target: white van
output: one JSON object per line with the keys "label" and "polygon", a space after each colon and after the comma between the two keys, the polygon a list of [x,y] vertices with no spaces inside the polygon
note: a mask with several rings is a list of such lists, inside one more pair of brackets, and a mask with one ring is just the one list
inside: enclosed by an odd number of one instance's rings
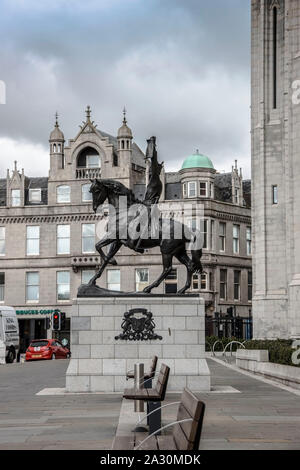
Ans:
{"label": "white van", "polygon": [[15,310],[11,307],[5,306],[0,306],[0,338],[4,343],[6,347],[6,363],[12,363],[17,356],[19,349],[19,329],[17,317]]}

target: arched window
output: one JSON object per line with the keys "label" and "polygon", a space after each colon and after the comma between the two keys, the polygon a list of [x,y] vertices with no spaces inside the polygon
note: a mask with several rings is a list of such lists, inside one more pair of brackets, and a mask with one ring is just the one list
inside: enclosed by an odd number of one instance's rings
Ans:
{"label": "arched window", "polygon": [[130,143],[128,139],[127,141],[127,149],[129,149],[129,143]]}
{"label": "arched window", "polygon": [[99,154],[94,148],[90,147],[85,147],[79,154],[77,158],[77,167],[80,168],[100,168],[101,166],[101,162]]}
{"label": "arched window", "polygon": [[61,186],[57,186],[57,203],[70,203],[71,201],[71,190],[70,186],[66,185],[59,185]]}
{"label": "arched window", "polygon": [[91,186],[91,184],[83,184],[82,187],[82,202],[91,202],[92,200],[92,195],[89,191]]}
{"label": "arched window", "polygon": [[53,144],[53,153],[56,153],[57,152],[57,148],[56,144]]}
{"label": "arched window", "polygon": [[125,144],[123,139],[121,142],[121,148],[124,149],[125,148]]}
{"label": "arched window", "polygon": [[58,153],[61,153],[61,144],[58,144]]}

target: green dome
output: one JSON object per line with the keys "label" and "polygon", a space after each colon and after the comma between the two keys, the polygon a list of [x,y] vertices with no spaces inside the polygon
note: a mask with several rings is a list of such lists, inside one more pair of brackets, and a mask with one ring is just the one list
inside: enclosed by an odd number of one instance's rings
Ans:
{"label": "green dome", "polygon": [[195,153],[195,154],[188,156],[185,160],[183,164],[181,169],[203,168],[214,169],[213,163],[212,162],[208,157],[204,155],[199,153]]}

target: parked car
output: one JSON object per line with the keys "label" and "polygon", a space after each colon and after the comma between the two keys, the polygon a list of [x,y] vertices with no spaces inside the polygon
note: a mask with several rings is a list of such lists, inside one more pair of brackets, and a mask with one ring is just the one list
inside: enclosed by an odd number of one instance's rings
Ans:
{"label": "parked car", "polygon": [[6,350],[5,358],[7,363],[12,363],[15,359],[18,353],[19,349],[19,329],[17,317],[14,308],[7,306],[0,306],[0,339],[4,342]]}
{"label": "parked car", "polygon": [[59,359],[65,359],[71,356],[70,350],[62,345],[60,341],[53,339],[41,339],[39,340],[33,340],[30,344],[26,351],[25,357],[26,361],[46,359],[50,360]]}

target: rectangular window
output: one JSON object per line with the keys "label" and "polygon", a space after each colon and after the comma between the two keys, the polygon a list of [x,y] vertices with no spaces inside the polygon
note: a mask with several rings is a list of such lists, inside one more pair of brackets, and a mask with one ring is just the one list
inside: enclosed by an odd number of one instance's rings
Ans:
{"label": "rectangular window", "polygon": [[200,197],[207,197],[207,183],[205,182],[200,182]]}
{"label": "rectangular window", "polygon": [[205,292],[208,288],[207,281],[207,275],[206,273],[202,273],[201,276],[201,290],[205,290]]}
{"label": "rectangular window", "polygon": [[11,191],[11,197],[12,201],[11,203],[12,207],[16,207],[21,206],[21,191],[19,189],[15,189]]}
{"label": "rectangular window", "polygon": [[40,203],[41,201],[41,189],[29,189],[29,202],[36,203]]}
{"label": "rectangular window", "polygon": [[187,198],[187,183],[184,183],[183,186],[183,198]]}
{"label": "rectangular window", "polygon": [[247,227],[246,230],[246,234],[247,250],[247,254],[249,257],[252,253],[252,234],[251,227]]}
{"label": "rectangular window", "polygon": [[210,192],[209,193],[209,197],[212,198],[214,197],[214,187],[213,183],[209,183]]}
{"label": "rectangular window", "polygon": [[215,246],[214,248],[214,236],[215,228],[214,230],[215,223],[214,225],[214,220],[211,220],[211,224],[210,239],[210,249],[213,250],[214,250]]}
{"label": "rectangular window", "polygon": [[95,251],[95,224],[82,224],[82,252],[85,253],[94,253]]}
{"label": "rectangular window", "polygon": [[82,284],[88,284],[91,279],[95,274],[95,271],[93,270],[83,270],[82,273]]}
{"label": "rectangular window", "polygon": [[140,292],[144,290],[143,289],[149,285],[149,269],[147,268],[139,268],[135,270],[136,278],[136,292]]}
{"label": "rectangular window", "polygon": [[5,234],[6,230],[5,227],[0,227],[0,255],[5,255]]}
{"label": "rectangular window", "polygon": [[234,194],[234,203],[237,204],[239,203],[239,189],[235,189]]}
{"label": "rectangular window", "polygon": [[1,272],[3,273],[0,273],[0,302],[4,302],[5,294],[5,273]]}
{"label": "rectangular window", "polygon": [[82,202],[88,202],[92,201],[92,193],[90,193],[90,190],[91,184],[85,184],[83,185],[82,186]]}
{"label": "rectangular window", "polygon": [[40,249],[40,227],[38,226],[27,226],[26,229],[26,254],[29,256],[39,255]]}
{"label": "rectangular window", "polygon": [[235,269],[234,274],[234,300],[240,300],[240,275],[241,275],[240,271],[236,271]]}
{"label": "rectangular window", "polygon": [[203,248],[206,249],[208,248],[208,220],[206,219],[202,219],[201,222],[201,231],[203,239]]}
{"label": "rectangular window", "polygon": [[70,186],[64,185],[62,185],[57,187],[57,203],[70,203],[71,201],[71,190]]}
{"label": "rectangular window", "polygon": [[195,182],[188,182],[188,196],[189,198],[193,198],[197,197],[197,183]]}
{"label": "rectangular window", "polygon": [[278,187],[277,185],[273,185],[272,188],[272,203],[273,205],[277,205],[278,203]]}
{"label": "rectangular window", "polygon": [[107,272],[107,287],[109,290],[120,291],[121,289],[121,277],[120,270],[112,269],[108,269]]}
{"label": "rectangular window", "polygon": [[170,294],[171,294],[177,293],[177,269],[172,269],[172,270],[165,280],[165,293]]}
{"label": "rectangular window", "polygon": [[226,223],[220,222],[219,223],[219,250],[223,252],[225,252],[226,248]]}
{"label": "rectangular window", "polygon": [[192,281],[192,290],[197,291],[200,289],[199,276],[199,274],[195,273],[197,274],[193,274]]}
{"label": "rectangular window", "polygon": [[204,291],[208,290],[207,278],[207,274],[205,273],[201,274],[194,274],[192,280],[192,290],[195,291],[204,290]]}
{"label": "rectangular window", "polygon": [[220,299],[223,300],[227,300],[227,270],[223,269],[221,269],[220,272]]}
{"label": "rectangular window", "polygon": [[57,300],[62,301],[69,300],[70,298],[70,272],[68,271],[58,271],[57,274]]}
{"label": "rectangular window", "polygon": [[26,275],[26,301],[29,302],[38,302],[39,300],[39,273],[37,272],[27,272]]}
{"label": "rectangular window", "polygon": [[252,301],[252,271],[248,271],[248,301]]}
{"label": "rectangular window", "polygon": [[57,254],[69,254],[70,252],[70,225],[58,225],[57,228]]}
{"label": "rectangular window", "polygon": [[233,252],[234,254],[238,254],[239,252],[239,245],[240,229],[239,225],[233,225]]}

